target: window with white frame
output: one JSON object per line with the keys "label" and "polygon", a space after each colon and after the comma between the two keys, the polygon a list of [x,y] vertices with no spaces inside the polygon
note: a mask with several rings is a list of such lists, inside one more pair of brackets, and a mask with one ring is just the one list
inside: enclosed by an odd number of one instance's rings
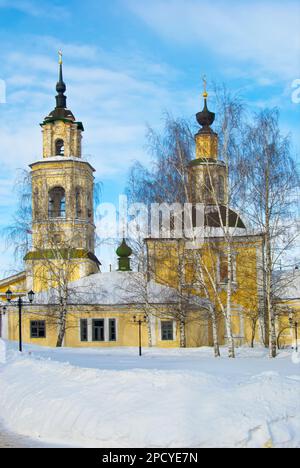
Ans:
{"label": "window with white frame", "polygon": [[79,340],[82,342],[113,342],[117,341],[117,318],[89,318],[87,319],[79,319]]}
{"label": "window with white frame", "polygon": [[174,332],[173,321],[169,320],[167,321],[162,321],[161,324],[161,337],[162,341],[173,341],[174,339]]}

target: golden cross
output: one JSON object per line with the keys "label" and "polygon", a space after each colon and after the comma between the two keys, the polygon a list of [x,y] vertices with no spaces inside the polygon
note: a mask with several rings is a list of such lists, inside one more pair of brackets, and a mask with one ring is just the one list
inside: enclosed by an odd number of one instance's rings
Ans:
{"label": "golden cross", "polygon": [[206,98],[208,97],[207,88],[207,79],[206,75],[204,75],[202,76],[203,86],[204,91],[203,93],[203,97]]}
{"label": "golden cross", "polygon": [[62,55],[63,55],[61,50],[58,51],[59,59],[59,64],[61,65],[63,63],[62,60]]}

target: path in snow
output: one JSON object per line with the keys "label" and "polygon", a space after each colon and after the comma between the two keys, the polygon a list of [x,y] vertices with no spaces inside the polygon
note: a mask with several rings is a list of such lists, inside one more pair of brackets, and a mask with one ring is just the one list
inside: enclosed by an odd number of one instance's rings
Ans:
{"label": "path in snow", "polygon": [[39,443],[28,438],[20,436],[16,434],[9,433],[3,429],[4,428],[0,426],[0,448],[35,448],[41,446]]}
{"label": "path in snow", "polygon": [[0,448],[52,448],[60,446],[40,442],[40,441],[32,439],[28,437],[23,436],[9,432],[0,425]]}

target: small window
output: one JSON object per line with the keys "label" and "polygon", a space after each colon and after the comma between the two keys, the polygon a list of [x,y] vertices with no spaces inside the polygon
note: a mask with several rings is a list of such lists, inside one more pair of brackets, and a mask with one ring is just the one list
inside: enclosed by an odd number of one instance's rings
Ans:
{"label": "small window", "polygon": [[31,338],[46,338],[46,322],[44,321],[31,321],[30,324],[30,330]]}
{"label": "small window", "polygon": [[81,341],[83,342],[87,342],[88,340],[88,323],[87,319],[81,319],[80,322],[80,333]]}
{"label": "small window", "polygon": [[61,139],[57,139],[55,145],[55,155],[58,156],[64,156],[64,141]]}
{"label": "small window", "polygon": [[96,319],[92,321],[92,337],[93,341],[97,342],[106,340],[105,339],[104,334],[104,320],[102,319]]}
{"label": "small window", "polygon": [[165,321],[161,322],[161,336],[163,341],[171,341],[174,339],[173,326],[173,321]]}
{"label": "small window", "polygon": [[114,319],[109,319],[109,341],[116,341],[116,320]]}

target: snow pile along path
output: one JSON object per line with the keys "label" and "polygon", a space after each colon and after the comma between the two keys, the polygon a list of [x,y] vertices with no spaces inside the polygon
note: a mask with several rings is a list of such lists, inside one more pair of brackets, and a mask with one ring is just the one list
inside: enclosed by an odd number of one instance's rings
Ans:
{"label": "snow pile along path", "polygon": [[0,364],[4,364],[6,361],[6,345],[4,341],[0,338]]}
{"label": "snow pile along path", "polygon": [[[172,370],[148,369],[108,370],[80,368],[64,363],[30,357],[9,356],[8,363],[0,368],[0,415],[9,429],[22,434],[58,443],[69,443],[80,446],[91,447],[266,447],[300,447],[300,386],[299,367],[291,364],[290,357],[278,360],[279,371],[265,371],[252,375],[245,370],[250,359],[241,359],[234,362],[223,359],[218,365],[224,364],[224,373],[214,373],[214,359],[205,357],[211,362],[211,373],[198,371],[203,358],[199,352],[197,370]],[[283,376],[280,371],[288,362],[295,373]],[[97,351],[100,365],[106,357],[104,353]],[[231,366],[235,367],[233,372],[225,373]],[[116,363],[121,355],[116,354]],[[163,367],[164,358],[162,354],[161,363]],[[184,359],[190,359],[188,353]],[[156,360],[158,367],[161,360]]]}

